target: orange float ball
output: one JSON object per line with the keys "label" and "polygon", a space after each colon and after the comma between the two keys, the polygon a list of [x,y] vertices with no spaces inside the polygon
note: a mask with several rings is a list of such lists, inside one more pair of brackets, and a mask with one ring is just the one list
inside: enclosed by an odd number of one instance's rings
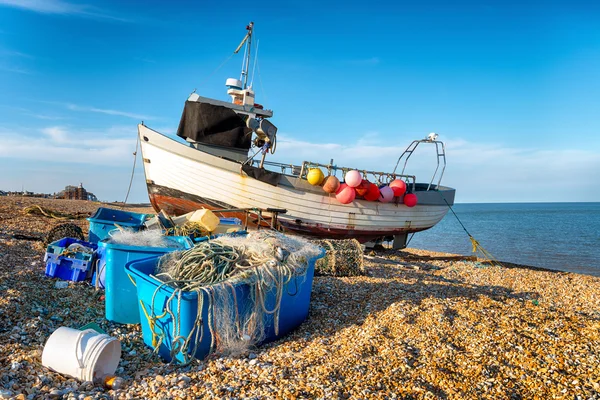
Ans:
{"label": "orange float ball", "polygon": [[371,184],[368,180],[365,180],[363,179],[360,185],[355,188],[357,196],[365,196],[369,189]]}
{"label": "orange float ball", "polygon": [[326,177],[322,185],[324,191],[328,193],[336,193],[340,186],[340,183],[337,177],[331,175],[327,177]]}
{"label": "orange float ball", "polygon": [[401,196],[406,192],[406,184],[403,180],[399,179],[394,179],[389,185],[389,187],[393,189],[394,193],[394,196],[400,197]]}
{"label": "orange float ball", "polygon": [[337,192],[336,193],[336,198],[339,202],[343,204],[347,204],[353,201],[354,201],[356,195],[355,188],[351,187],[344,183],[345,184],[341,184]]}
{"label": "orange float ball", "polygon": [[408,207],[413,207],[417,204],[418,200],[418,199],[416,195],[412,193],[409,193],[405,195],[403,200],[404,204]]}
{"label": "orange float ball", "polygon": [[370,184],[369,188],[367,192],[364,196],[365,200],[371,201],[375,201],[379,199],[380,195],[380,193],[379,189],[376,184],[371,183]]}

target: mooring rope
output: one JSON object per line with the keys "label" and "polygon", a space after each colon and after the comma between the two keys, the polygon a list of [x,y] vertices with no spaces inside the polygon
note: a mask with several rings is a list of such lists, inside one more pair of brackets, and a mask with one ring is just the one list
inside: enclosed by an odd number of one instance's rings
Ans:
{"label": "mooring rope", "polygon": [[476,254],[478,252],[493,266],[503,267],[503,265],[489,252],[471,235],[457,215],[451,206],[442,194],[441,192],[438,192],[444,201],[463,229],[468,236],[471,242],[472,246],[472,252]]}

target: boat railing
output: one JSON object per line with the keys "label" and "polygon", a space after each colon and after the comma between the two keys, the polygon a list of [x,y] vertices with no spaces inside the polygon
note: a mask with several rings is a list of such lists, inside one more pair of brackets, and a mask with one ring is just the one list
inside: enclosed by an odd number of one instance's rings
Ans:
{"label": "boat railing", "polygon": [[436,187],[439,188],[446,168],[445,146],[443,142],[434,139],[437,138],[437,134],[431,133],[428,138],[419,140],[414,140],[400,156],[393,171],[395,173],[401,160],[404,158],[404,165],[401,174],[404,174],[408,161],[420,143],[428,143],[435,144],[437,157],[437,165],[427,189],[430,190],[436,177],[441,163],[442,169],[440,173]]}
{"label": "boat railing", "polygon": [[[333,159],[329,164],[325,164],[309,161],[304,161],[301,166],[290,164],[268,161],[264,161],[264,166],[272,170],[280,170],[282,174],[304,179],[306,179],[309,169],[314,168],[322,168],[326,170],[329,175],[339,175],[340,180],[343,180],[343,176],[350,170],[357,170],[362,173],[363,178],[379,185],[388,183],[395,179],[401,179],[405,181],[410,185],[413,192],[415,191],[416,179],[416,175],[410,175],[359,169],[348,167],[341,167],[333,164]],[[253,159],[252,164],[259,167],[261,161]]]}
{"label": "boat railing", "polygon": [[[293,164],[288,164],[276,162],[268,161],[264,161],[262,166],[272,167],[270,168],[275,170],[279,169],[282,174],[298,177],[300,175],[301,167]],[[261,160],[252,160],[252,166],[260,167]]]}
{"label": "boat railing", "polygon": [[333,160],[331,160],[330,164],[324,164],[308,161],[303,162],[300,172],[300,177],[305,178],[310,168],[325,168],[329,175],[336,175],[339,171],[342,179],[348,171],[357,170],[363,175],[363,178],[379,185],[386,184],[396,179],[401,179],[405,181],[410,185],[413,192],[415,191],[416,179],[416,175],[410,175],[384,172],[368,170],[364,170],[348,167],[342,167],[333,165]]}

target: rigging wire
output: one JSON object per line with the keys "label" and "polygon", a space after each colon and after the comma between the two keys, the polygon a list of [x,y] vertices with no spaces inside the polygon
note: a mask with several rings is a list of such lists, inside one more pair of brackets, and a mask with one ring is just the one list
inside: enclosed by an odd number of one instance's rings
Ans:
{"label": "rigging wire", "polygon": [[257,43],[255,53],[255,57],[254,64],[252,72],[252,76],[250,86],[251,87],[253,86],[254,76],[255,74],[258,57],[258,52],[259,42],[257,39]]}
{"label": "rigging wire", "polygon": [[261,90],[262,95],[265,99],[265,104],[269,104],[267,96],[263,86],[263,84],[260,72],[260,65],[261,64],[257,63],[256,64]]}
{"label": "rigging wire", "polygon": [[200,85],[201,86],[205,85],[211,77],[227,63],[236,53],[231,53],[220,65],[203,80]]}
{"label": "rigging wire", "polygon": [[127,193],[123,202],[123,206],[120,208],[124,208],[124,207],[127,202],[130,191],[134,177],[135,170],[137,158],[137,154],[140,141],[139,135],[137,135],[136,146],[134,153],[133,152],[134,159],[131,176],[128,188]]}

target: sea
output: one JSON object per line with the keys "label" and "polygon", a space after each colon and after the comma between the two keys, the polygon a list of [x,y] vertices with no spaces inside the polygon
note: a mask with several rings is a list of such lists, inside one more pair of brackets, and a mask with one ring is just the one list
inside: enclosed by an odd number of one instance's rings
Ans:
{"label": "sea", "polygon": [[600,276],[600,203],[524,203],[456,204],[452,207],[456,216],[450,210],[442,221],[429,230],[417,233],[410,240],[408,247],[466,255],[473,254],[470,240],[465,230],[477,240],[483,248],[500,261],[591,275]]}

